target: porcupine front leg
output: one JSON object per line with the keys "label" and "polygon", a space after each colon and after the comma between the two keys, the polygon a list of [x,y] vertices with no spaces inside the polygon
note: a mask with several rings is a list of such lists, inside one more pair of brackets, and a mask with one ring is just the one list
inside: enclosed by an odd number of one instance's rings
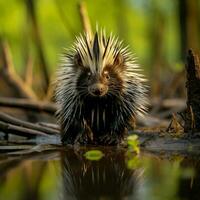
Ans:
{"label": "porcupine front leg", "polygon": [[118,130],[114,129],[106,133],[102,136],[99,139],[99,143],[102,145],[119,145],[123,143],[124,139],[124,137],[127,133],[127,129],[125,128],[122,130]]}
{"label": "porcupine front leg", "polygon": [[111,124],[110,129],[107,131],[99,138],[100,144],[105,145],[119,145],[123,143],[124,139],[124,138],[127,134],[128,133],[127,128],[118,121],[114,119],[113,124]]}
{"label": "porcupine front leg", "polygon": [[133,114],[128,121],[127,119],[127,125],[124,125],[124,123],[121,123],[119,119],[120,118],[116,118],[113,122],[111,126],[109,131],[107,133],[100,137],[100,142],[104,145],[118,145],[123,144],[125,137],[129,136],[128,135],[128,130],[134,130],[135,128],[135,121],[136,123],[135,117]]}
{"label": "porcupine front leg", "polygon": [[82,123],[81,120],[74,120],[70,125],[66,132],[65,130],[62,135],[61,140],[63,144],[69,144],[73,145],[76,144],[80,144],[84,145],[90,143],[91,143],[92,139],[92,135],[93,135],[91,130],[87,125],[84,120]]}
{"label": "porcupine front leg", "polygon": [[80,122],[79,122],[76,120],[72,121],[69,126],[66,130],[65,124],[67,124],[65,121],[62,125],[61,140],[63,144],[68,144],[72,145],[76,143],[75,142],[83,128],[83,127]]}

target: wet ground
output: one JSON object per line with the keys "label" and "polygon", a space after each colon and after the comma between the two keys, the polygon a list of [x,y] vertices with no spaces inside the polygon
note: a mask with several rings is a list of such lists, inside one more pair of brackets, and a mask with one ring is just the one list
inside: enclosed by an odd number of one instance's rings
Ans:
{"label": "wet ground", "polygon": [[[79,148],[75,150],[71,148],[62,148],[55,146],[42,146],[32,147],[36,150],[31,152],[27,144],[27,151],[24,145],[23,150],[13,151],[11,147],[5,154],[1,149],[0,164],[0,199],[13,200],[38,200],[50,200],[65,199],[69,200],[73,199],[90,200],[107,200],[111,199],[115,200],[122,199],[147,200],[200,200],[200,163],[198,155],[193,156],[181,155],[175,152],[168,154],[149,153],[143,150],[137,155],[129,150],[115,147],[103,148],[98,148],[94,147],[88,148]],[[87,157],[85,153],[94,149],[101,151],[101,157]]]}

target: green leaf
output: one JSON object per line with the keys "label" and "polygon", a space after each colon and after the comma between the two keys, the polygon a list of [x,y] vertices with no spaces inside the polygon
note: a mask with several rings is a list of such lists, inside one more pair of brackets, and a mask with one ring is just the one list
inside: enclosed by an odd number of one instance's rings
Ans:
{"label": "green leaf", "polygon": [[129,136],[128,137],[129,142],[130,140],[134,141],[138,139],[138,136],[134,134],[133,134]]}
{"label": "green leaf", "polygon": [[101,159],[104,155],[100,150],[89,150],[91,151],[87,151],[84,155],[86,158],[86,159],[94,161],[97,161]]}

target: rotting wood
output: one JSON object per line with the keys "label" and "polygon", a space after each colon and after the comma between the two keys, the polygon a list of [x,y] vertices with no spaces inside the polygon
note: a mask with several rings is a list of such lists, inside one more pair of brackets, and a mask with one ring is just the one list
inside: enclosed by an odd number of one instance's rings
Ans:
{"label": "rotting wood", "polygon": [[184,114],[184,120],[185,122],[184,127],[184,131],[189,134],[200,131],[200,68],[199,57],[191,50],[189,50],[187,59],[186,70],[186,75],[187,79],[186,83],[187,93],[187,106],[186,110]]}

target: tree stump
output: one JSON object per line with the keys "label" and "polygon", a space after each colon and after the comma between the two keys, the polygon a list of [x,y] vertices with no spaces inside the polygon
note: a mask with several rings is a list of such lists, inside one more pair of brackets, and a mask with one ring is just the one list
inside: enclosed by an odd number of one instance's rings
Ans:
{"label": "tree stump", "polygon": [[196,132],[200,132],[200,64],[198,55],[197,55],[191,50],[189,50],[187,58],[186,69],[186,75],[187,81],[186,79],[187,99],[187,107],[186,109],[184,119],[185,117],[184,131],[189,134],[191,135],[191,134]]}

